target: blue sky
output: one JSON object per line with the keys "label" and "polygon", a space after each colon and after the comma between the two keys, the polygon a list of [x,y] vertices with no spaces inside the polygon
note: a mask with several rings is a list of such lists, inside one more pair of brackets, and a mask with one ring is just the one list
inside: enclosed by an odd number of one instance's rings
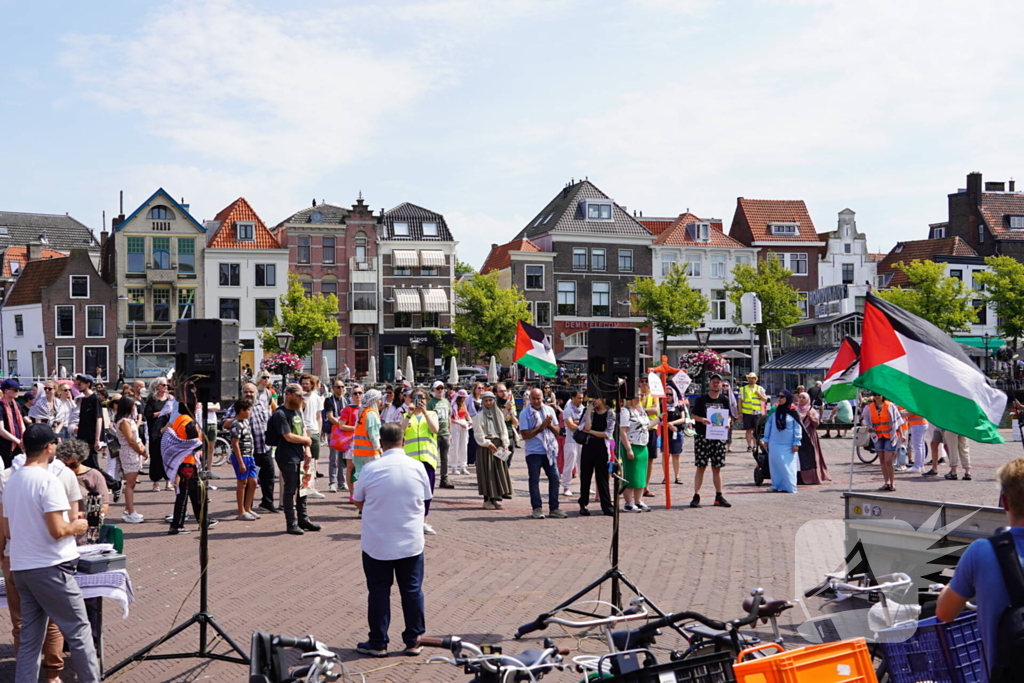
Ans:
{"label": "blue sky", "polygon": [[806,199],[818,231],[833,228],[838,210],[853,208],[873,250],[886,251],[898,240],[925,238],[927,224],[946,218],[946,197],[975,169],[994,181],[1021,174],[1022,26],[1024,4],[1005,2],[650,0],[462,0],[351,2],[69,2],[0,0],[5,39],[0,47],[0,209],[69,214],[99,230],[102,210],[115,216],[119,191],[124,189],[126,214],[161,185],[205,220],[241,195],[272,225],[316,199],[349,206],[360,191],[374,209],[411,201],[445,214],[460,244],[460,257],[479,268],[491,243],[508,241],[571,177],[588,177],[619,203],[653,217],[685,211],[732,220],[736,197]]}

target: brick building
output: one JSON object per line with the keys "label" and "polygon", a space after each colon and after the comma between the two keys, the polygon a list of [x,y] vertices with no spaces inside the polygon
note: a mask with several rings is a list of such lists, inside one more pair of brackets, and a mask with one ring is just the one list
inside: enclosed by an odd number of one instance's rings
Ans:
{"label": "brick building", "polygon": [[977,252],[978,256],[1008,255],[1024,263],[1024,192],[1016,191],[1014,180],[983,182],[982,173],[974,172],[966,176],[966,187],[948,195],[948,218],[946,222],[929,225],[929,238],[958,237]]}
{"label": "brick building", "polygon": [[87,249],[95,265],[99,267],[100,245],[89,227],[67,214],[43,214],[7,211],[0,211],[0,250],[3,260],[3,267],[0,273],[0,300],[20,268],[27,262],[27,245],[38,244],[52,256],[66,256],[74,249]]}

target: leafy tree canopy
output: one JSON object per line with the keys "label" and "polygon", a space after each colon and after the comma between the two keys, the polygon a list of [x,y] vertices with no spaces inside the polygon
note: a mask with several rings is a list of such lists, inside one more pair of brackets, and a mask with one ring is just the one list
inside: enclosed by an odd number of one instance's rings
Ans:
{"label": "leafy tree canopy", "polygon": [[760,300],[762,311],[762,322],[754,327],[760,335],[772,329],[781,329],[797,322],[803,317],[803,311],[797,303],[802,300],[802,295],[791,287],[787,279],[794,273],[787,269],[778,261],[773,258],[760,261],[756,266],[745,263],[737,263],[732,272],[732,281],[726,284],[725,288],[735,309],[734,322],[740,325],[740,309],[743,293],[754,292]]}
{"label": "leafy tree canopy", "polygon": [[469,264],[463,261],[457,259],[455,269],[455,275],[458,276],[466,274],[475,273],[475,269]]}
{"label": "leafy tree canopy", "polygon": [[338,318],[339,305],[337,296],[333,293],[326,296],[321,293],[307,295],[296,273],[288,273],[288,292],[280,297],[281,312],[271,327],[263,329],[259,336],[262,347],[266,353],[274,353],[280,350],[275,335],[280,332],[285,331],[295,335],[288,350],[301,357],[308,356],[316,343],[337,337],[341,333]]}
{"label": "leafy tree canopy", "polygon": [[909,263],[897,262],[894,267],[904,272],[908,279],[908,287],[895,287],[877,292],[880,297],[932,323],[947,333],[968,328],[970,324],[977,322],[978,316],[971,302],[978,294],[959,279],[945,275],[945,264],[926,260],[914,260]]}
{"label": "leafy tree canopy", "polygon": [[985,297],[994,307],[999,320],[998,329],[1005,337],[1016,340],[1024,336],[1024,264],[1009,256],[994,256],[986,258],[986,264],[993,269],[989,272],[978,272],[974,274],[974,282],[983,286]]}
{"label": "leafy tree canopy", "polygon": [[638,278],[629,286],[636,298],[636,310],[646,318],[646,323],[659,332],[663,341],[663,353],[669,337],[684,334],[700,326],[708,310],[708,300],[700,291],[692,288],[682,268],[676,263],[662,282],[657,284],[653,278]]}
{"label": "leafy tree canopy", "polygon": [[477,274],[470,280],[457,282],[453,290],[458,311],[455,317],[453,327],[456,337],[476,351],[483,358],[487,358],[513,346],[519,319],[531,324],[533,319],[523,294],[516,288],[503,288],[499,286],[497,271],[484,275]]}

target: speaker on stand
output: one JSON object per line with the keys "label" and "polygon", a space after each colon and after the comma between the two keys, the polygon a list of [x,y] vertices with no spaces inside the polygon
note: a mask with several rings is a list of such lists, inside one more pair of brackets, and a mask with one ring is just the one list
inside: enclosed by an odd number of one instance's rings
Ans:
{"label": "speaker on stand", "polygon": [[619,397],[619,380],[625,380],[625,397],[634,396],[638,386],[639,369],[638,346],[638,330],[634,328],[608,328],[590,328],[588,332],[588,357],[587,396],[593,398],[602,398],[609,402],[615,402]]}
{"label": "speaker on stand", "polygon": [[191,381],[195,389],[196,400],[200,403],[215,403],[232,399],[239,395],[238,388],[240,347],[237,321],[223,321],[219,319],[189,319],[178,321],[176,331],[176,354],[175,373],[178,382]]}

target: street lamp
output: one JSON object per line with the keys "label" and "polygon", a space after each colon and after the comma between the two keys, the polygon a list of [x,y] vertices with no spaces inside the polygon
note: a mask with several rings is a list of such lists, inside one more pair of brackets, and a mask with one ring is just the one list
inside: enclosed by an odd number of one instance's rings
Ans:
{"label": "street lamp", "polygon": [[705,327],[695,330],[695,336],[701,351],[708,346],[712,332],[713,331]]}
{"label": "street lamp", "polygon": [[283,352],[288,350],[291,344],[294,339],[294,335],[286,331],[281,331],[274,336],[279,347],[279,350]]}

